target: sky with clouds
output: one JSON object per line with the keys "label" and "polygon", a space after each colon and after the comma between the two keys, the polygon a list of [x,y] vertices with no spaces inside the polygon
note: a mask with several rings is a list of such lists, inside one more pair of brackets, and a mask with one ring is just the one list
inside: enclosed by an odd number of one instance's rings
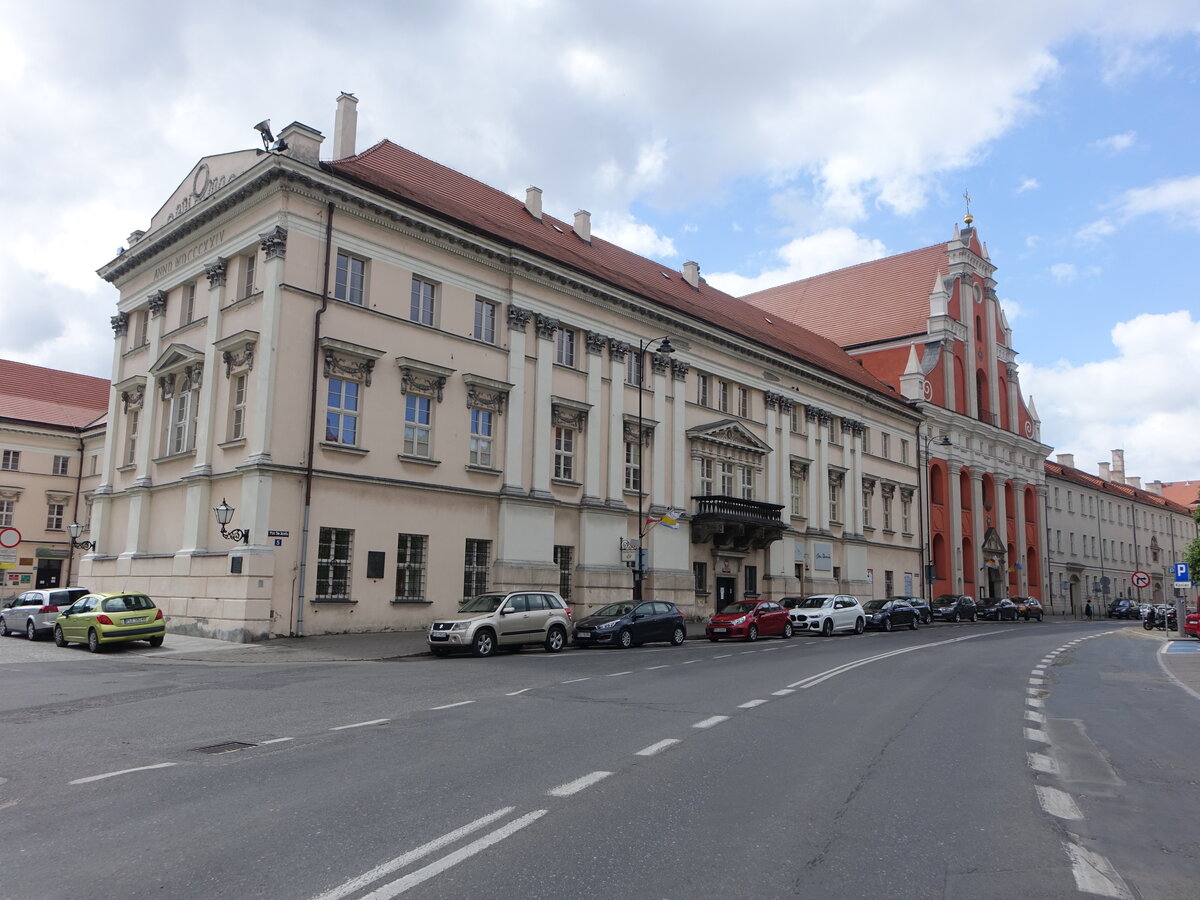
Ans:
{"label": "sky with clouds", "polygon": [[426,0],[285,5],[47,2],[9,6],[0,25],[0,91],[7,117],[0,148],[0,357],[108,377],[116,293],[94,273],[154,213],[201,156],[256,146],[252,124],[270,116],[276,131],[294,119],[323,131],[330,153],[335,99],[342,90],[359,97],[358,149],[385,137],[518,197],[530,183],[543,188],[546,212],[564,218],[588,208],[596,234],[677,268],[694,259],[710,283],[735,295],[946,240],[963,214],[966,190],[1012,326],[1023,392],[1035,399],[1046,441],[1091,473],[1116,448],[1125,448],[1128,474],[1165,481],[1200,478],[1200,313],[1192,261],[1200,231],[1200,109],[1200,7],[1195,0],[1013,0],[1001,5],[931,0],[863,0],[859,3],[709,0],[587,3],[570,0]]}

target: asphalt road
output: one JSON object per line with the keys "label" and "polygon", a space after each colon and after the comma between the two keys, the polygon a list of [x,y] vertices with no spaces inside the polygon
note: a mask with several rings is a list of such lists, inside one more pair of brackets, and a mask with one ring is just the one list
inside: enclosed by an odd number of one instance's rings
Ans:
{"label": "asphalt road", "polygon": [[[411,658],[391,662],[290,665],[210,664],[128,653],[94,656],[9,639],[0,647],[0,896],[13,898],[420,897],[822,897],[906,898],[1063,897],[1192,898],[1197,868],[1195,747],[1200,745],[1200,701],[1167,679],[1137,624],[981,623],[888,634],[566,652],[527,651],[486,660]],[[250,745],[219,754],[201,751],[226,741]]]}

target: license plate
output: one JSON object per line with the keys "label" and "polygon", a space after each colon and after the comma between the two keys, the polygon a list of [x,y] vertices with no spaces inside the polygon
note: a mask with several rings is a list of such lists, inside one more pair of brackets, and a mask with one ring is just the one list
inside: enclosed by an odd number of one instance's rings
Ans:
{"label": "license plate", "polygon": [[130,624],[141,624],[147,622],[147,617],[143,616],[141,617],[128,617],[123,620],[123,624],[129,625]]}
{"label": "license plate", "polygon": [[724,633],[728,630],[723,627],[715,627],[711,630],[715,633]]}
{"label": "license plate", "polygon": [[435,632],[430,634],[430,639],[434,641],[444,641],[448,640],[449,635],[446,633],[441,633]]}

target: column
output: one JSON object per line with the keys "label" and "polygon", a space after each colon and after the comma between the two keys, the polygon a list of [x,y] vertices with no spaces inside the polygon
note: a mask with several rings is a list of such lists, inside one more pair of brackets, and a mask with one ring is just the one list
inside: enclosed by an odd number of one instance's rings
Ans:
{"label": "column", "polygon": [[[117,461],[120,456],[128,420],[121,415],[124,403],[114,389],[108,398],[107,429],[102,456],[102,474],[101,481],[93,495],[92,515],[90,533],[97,546],[92,554],[107,555],[112,553],[111,538],[109,531],[109,514]],[[127,333],[129,317],[124,312],[110,318],[115,343],[119,344]],[[121,381],[122,355],[120,348],[114,346],[111,383],[115,385]],[[138,402],[144,402],[145,394],[144,384]]]}
{"label": "column", "polygon": [[671,363],[670,356],[656,352],[650,355],[653,385],[652,404],[652,416],[656,424],[654,428],[649,448],[652,453],[652,464],[651,507],[667,507],[669,494],[666,475],[666,464],[671,445],[668,435],[668,427],[666,423],[666,373]]}
{"label": "column", "polygon": [[690,368],[689,364],[676,360],[671,360],[673,392],[673,411],[671,425],[672,439],[670,449],[670,457],[673,461],[673,479],[670,502],[675,507],[694,512],[690,500],[691,493],[698,483],[692,466],[682,462],[687,445],[686,438],[686,379]]}
{"label": "column", "polygon": [[271,463],[271,444],[279,353],[279,339],[282,310],[282,295],[281,286],[284,282],[287,229],[278,225],[270,231],[259,236],[265,259],[258,345],[257,350],[258,366],[253,380],[255,409],[259,412],[248,423],[247,458],[250,463]]}
{"label": "column", "polygon": [[780,457],[778,432],[779,428],[779,401],[781,397],[769,391],[764,393],[764,400],[766,416],[766,441],[770,448],[766,466],[766,477],[765,492],[766,502],[777,503],[779,494],[780,472],[778,463]]}
{"label": "column", "polygon": [[[986,581],[986,574],[982,571],[985,559],[982,549],[986,528],[985,523],[983,504],[982,473],[977,467],[972,467],[969,472],[972,497],[972,523],[973,535],[972,548],[974,559],[969,563],[974,566],[977,594],[982,594],[982,589]],[[968,565],[968,561],[964,559],[964,566]]]}
{"label": "column", "polygon": [[[1026,530],[1025,525],[1024,487],[1025,486],[1014,482],[1015,508],[1015,534],[1014,543],[1016,558],[1014,564],[1019,563],[1021,567],[1018,581],[1019,595],[1028,596],[1028,576],[1025,541]],[[1045,556],[1043,552],[1043,564],[1046,564]]]}
{"label": "column", "polygon": [[843,419],[844,426],[849,426],[851,454],[849,473],[850,490],[854,501],[847,511],[853,516],[847,520],[853,524],[850,533],[857,535],[864,535],[864,525],[862,512],[863,494],[862,459],[863,450],[862,445],[863,423],[856,421],[848,421]]}
{"label": "column", "polygon": [[625,363],[628,353],[634,352],[628,343],[611,338],[608,345],[610,368],[610,393],[608,435],[609,439],[608,454],[608,464],[607,505],[620,509],[626,509],[623,493],[624,483],[623,475],[624,457],[624,401]]}
{"label": "column", "polygon": [[825,519],[820,512],[827,489],[828,473],[821,458],[820,415],[816,407],[805,405],[805,414],[807,429],[807,453],[811,463],[807,480],[808,530],[820,530],[827,515],[827,503]]}
{"label": "column", "polygon": [[524,495],[525,423],[525,383],[527,327],[533,312],[510,305],[507,312],[509,336],[507,381],[513,385],[507,411],[505,437],[505,461],[502,493],[509,495]]}
{"label": "column", "polygon": [[950,528],[948,553],[950,565],[953,569],[953,592],[962,592],[964,585],[963,567],[971,563],[962,559],[962,504],[960,480],[960,465],[952,460],[947,460],[947,483],[949,498],[947,510]]}
{"label": "column", "polygon": [[603,426],[601,406],[603,379],[603,367],[602,351],[608,340],[605,336],[589,330],[586,334],[587,364],[587,401],[592,411],[586,434],[584,485],[582,504],[593,506],[601,504],[602,440],[607,431]]}
{"label": "column", "polygon": [[559,326],[558,321],[541,314],[535,314],[535,347],[536,351],[533,426],[533,463],[531,496],[549,499],[553,497],[550,487],[553,425],[552,420],[552,399],[554,339]]}

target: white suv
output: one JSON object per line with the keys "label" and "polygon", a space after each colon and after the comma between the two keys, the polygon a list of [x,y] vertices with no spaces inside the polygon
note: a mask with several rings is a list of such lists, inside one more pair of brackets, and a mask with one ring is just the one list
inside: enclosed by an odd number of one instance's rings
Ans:
{"label": "white suv", "polygon": [[572,623],[572,613],[559,594],[547,591],[513,591],[482,594],[469,600],[460,608],[458,617],[431,623],[427,636],[430,651],[436,656],[445,656],[453,649],[468,649],[477,657],[492,656],[500,646],[515,648],[524,645],[541,643],[548,652],[558,652],[566,644]]}
{"label": "white suv", "polygon": [[789,607],[789,618],[792,623],[794,632],[818,632],[827,637],[837,631],[853,632],[860,635],[865,630],[866,618],[860,602],[853,595],[816,595],[801,599],[787,600],[783,604]]}

